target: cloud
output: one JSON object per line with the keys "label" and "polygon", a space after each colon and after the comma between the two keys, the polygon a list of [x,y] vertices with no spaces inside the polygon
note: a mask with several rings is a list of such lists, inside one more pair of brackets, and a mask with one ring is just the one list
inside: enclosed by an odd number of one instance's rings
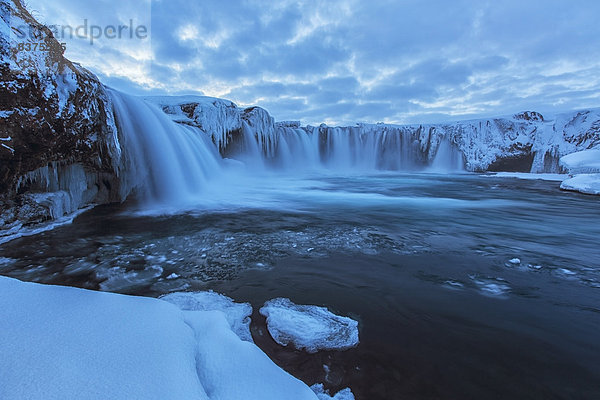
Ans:
{"label": "cloud", "polygon": [[526,109],[535,109],[546,113],[600,105],[600,54],[597,49],[600,38],[600,26],[595,20],[600,11],[600,3],[590,0],[573,3],[554,1],[483,1],[405,0],[401,2],[386,0],[361,1],[331,0],[266,2],[258,0],[217,1],[161,0],[122,0],[117,3],[100,0],[83,2],[76,0],[29,0],[29,5],[45,23],[74,24],[87,18],[91,23],[106,24],[136,18],[149,26],[151,35],[148,42],[99,40],[93,47],[81,40],[67,43],[67,56],[91,69],[106,83],[118,89],[134,93],[197,93],[228,98],[241,105],[255,104],[266,108],[279,120],[296,119],[304,123],[405,122],[424,122],[509,114]]}

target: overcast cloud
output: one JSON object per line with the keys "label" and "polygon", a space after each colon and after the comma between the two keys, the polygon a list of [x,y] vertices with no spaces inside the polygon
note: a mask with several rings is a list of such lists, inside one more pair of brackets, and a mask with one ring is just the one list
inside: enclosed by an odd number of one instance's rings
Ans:
{"label": "overcast cloud", "polygon": [[67,40],[67,56],[94,71],[105,84],[133,94],[201,94],[227,98],[242,106],[257,105],[264,107],[278,120],[300,120],[304,123],[352,124],[356,122],[388,122],[395,123],[432,122],[509,114],[524,110],[536,110],[547,113],[600,106],[600,1],[453,1],[441,0],[299,1],[145,0],[129,1],[29,0],[28,5],[36,17],[47,24],[79,24],[86,18],[90,23],[104,26],[134,20],[149,26],[150,40],[99,40],[92,46],[84,39]]}

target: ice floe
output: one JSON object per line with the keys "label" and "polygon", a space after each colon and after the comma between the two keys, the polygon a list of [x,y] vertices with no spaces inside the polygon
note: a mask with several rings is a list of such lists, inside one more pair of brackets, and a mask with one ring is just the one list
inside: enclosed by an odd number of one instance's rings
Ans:
{"label": "ice floe", "polygon": [[267,327],[270,334],[277,343],[284,346],[291,344],[298,349],[312,353],[322,350],[344,350],[356,346],[359,342],[358,322],[350,318],[336,315],[330,312],[327,308],[311,305],[298,305],[285,298],[277,298],[269,301],[260,309],[260,313],[267,318]]}

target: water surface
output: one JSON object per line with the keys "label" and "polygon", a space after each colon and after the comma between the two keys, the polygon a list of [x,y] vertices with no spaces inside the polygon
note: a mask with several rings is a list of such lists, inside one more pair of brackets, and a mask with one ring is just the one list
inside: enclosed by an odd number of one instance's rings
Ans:
{"label": "water surface", "polygon": [[[309,384],[321,381],[334,390],[350,386],[358,399],[493,399],[516,398],[539,399],[600,399],[600,250],[599,197],[558,191],[558,183],[464,174],[453,175],[384,173],[368,175],[319,174],[298,176],[256,175],[210,183],[204,201],[184,209],[156,208],[141,210],[130,204],[101,206],[76,218],[72,224],[0,245],[0,273],[24,280],[151,296],[178,290],[214,290],[254,305],[252,328],[255,340],[276,362]],[[359,321],[361,343],[355,349],[311,355],[276,345],[266,332],[264,319],[257,311],[266,299],[285,296],[297,303],[322,305]]]}

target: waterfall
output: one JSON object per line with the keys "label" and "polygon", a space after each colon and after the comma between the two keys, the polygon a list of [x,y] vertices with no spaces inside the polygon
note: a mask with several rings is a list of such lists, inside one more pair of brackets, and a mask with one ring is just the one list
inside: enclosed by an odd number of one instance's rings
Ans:
{"label": "waterfall", "polygon": [[464,171],[464,164],[463,155],[458,148],[445,138],[443,138],[438,146],[437,152],[429,170],[432,172],[451,172]]}
{"label": "waterfall", "polygon": [[151,203],[185,204],[199,199],[203,193],[208,180],[222,170],[221,158],[209,137],[196,128],[175,123],[158,107],[141,99],[112,90],[109,91],[111,97],[124,151],[124,172],[121,177],[122,186],[128,191],[132,190],[143,202]]}
{"label": "waterfall", "polygon": [[[305,127],[282,125],[269,132],[267,137],[257,132],[253,135],[245,133],[249,126],[244,126],[243,133],[244,137],[254,137],[262,151],[259,155],[267,165],[278,170],[314,170],[323,169],[335,171],[347,171],[364,172],[381,170],[400,171],[420,170],[428,166],[427,155],[422,152],[417,130],[385,126],[325,127]],[[245,162],[250,155],[236,157]],[[454,164],[446,166],[448,170],[454,170]],[[251,157],[257,157],[256,151]]]}
{"label": "waterfall", "polygon": [[[293,123],[275,124],[267,114],[259,109],[247,109],[239,125],[227,133],[228,142],[220,150],[211,139],[215,133],[174,121],[156,104],[112,90],[109,90],[122,147],[120,186],[123,197],[132,191],[146,206],[161,205],[183,207],[201,203],[212,197],[217,198],[231,188],[260,174],[264,178],[275,173],[295,174],[304,172],[327,171],[370,173],[378,170],[401,171],[417,171],[421,170],[450,171],[462,170],[463,157],[461,152],[446,139],[442,139],[431,164],[430,145],[422,146],[421,130],[414,127],[399,127],[384,125],[358,125],[354,127],[302,127]],[[237,162],[224,162],[223,157],[237,160]]]}

